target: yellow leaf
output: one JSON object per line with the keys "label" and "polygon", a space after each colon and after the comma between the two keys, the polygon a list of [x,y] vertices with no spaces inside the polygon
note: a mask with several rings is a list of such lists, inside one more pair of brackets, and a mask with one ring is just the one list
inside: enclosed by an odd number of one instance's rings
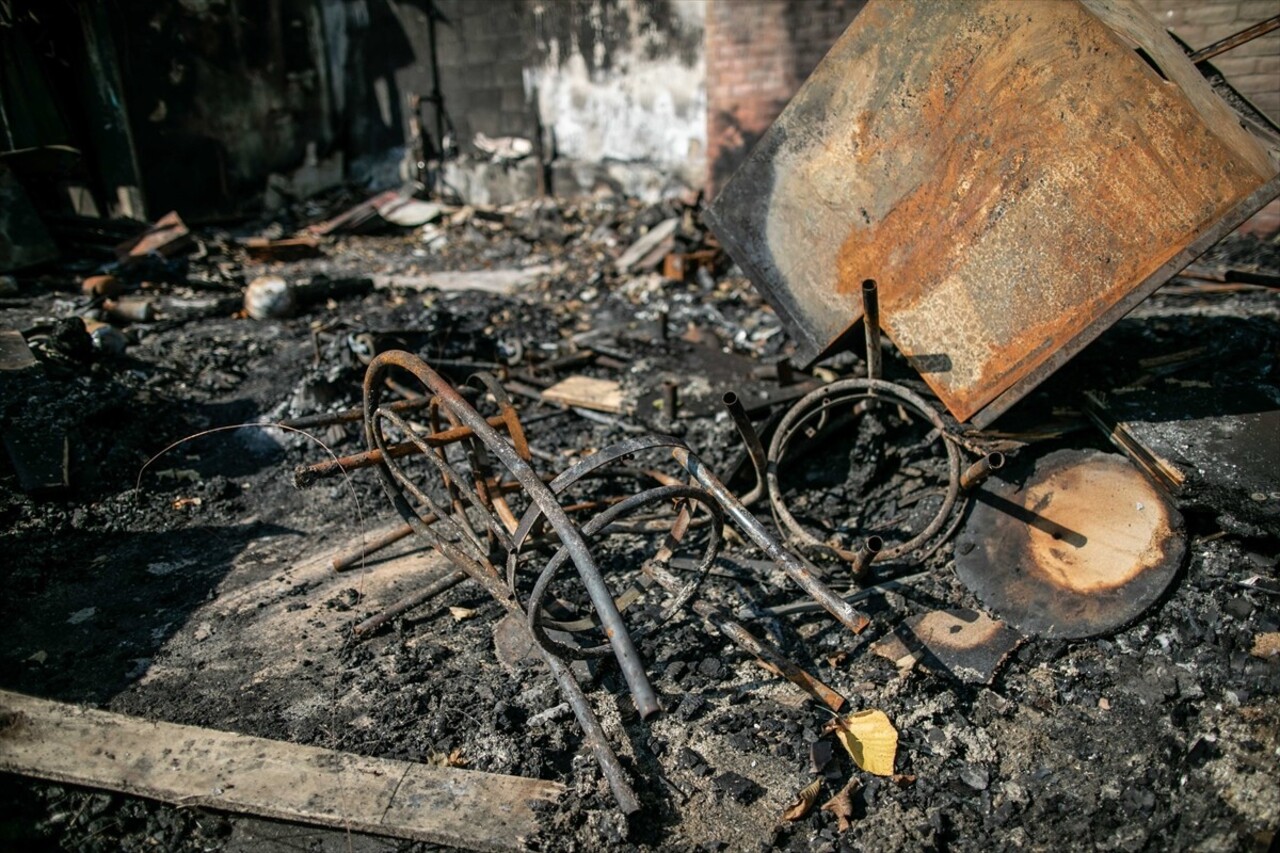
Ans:
{"label": "yellow leaf", "polygon": [[449,610],[451,614],[456,621],[463,621],[471,618],[476,615],[476,611],[468,608],[456,606],[450,606]]}
{"label": "yellow leaf", "polygon": [[811,809],[816,801],[822,785],[822,778],[816,778],[797,794],[797,798],[783,813],[783,820],[790,821],[798,820],[806,815]]}
{"label": "yellow leaf", "polygon": [[842,719],[837,719],[835,734],[860,769],[876,775],[889,776],[893,774],[898,738],[898,733],[884,712],[873,709],[855,712]]}

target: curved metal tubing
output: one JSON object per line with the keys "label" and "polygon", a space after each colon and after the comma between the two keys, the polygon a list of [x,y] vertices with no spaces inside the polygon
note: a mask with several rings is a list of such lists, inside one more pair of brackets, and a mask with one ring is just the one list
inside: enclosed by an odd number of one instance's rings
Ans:
{"label": "curved metal tubing", "polygon": [[[396,416],[379,408],[384,373],[393,366],[411,373],[440,400],[443,408],[474,433],[522,485],[532,501],[555,527],[585,586],[593,607],[600,619],[641,717],[648,718],[662,710],[657,697],[611,595],[599,572],[580,532],[557,502],[554,494],[520,456],[458,393],[454,388],[421,360],[405,352],[389,351],[378,355],[371,362],[365,376],[364,395],[366,418],[366,440],[372,446],[382,447],[383,438],[377,422]],[[378,470],[391,478],[390,469],[385,465]]]}

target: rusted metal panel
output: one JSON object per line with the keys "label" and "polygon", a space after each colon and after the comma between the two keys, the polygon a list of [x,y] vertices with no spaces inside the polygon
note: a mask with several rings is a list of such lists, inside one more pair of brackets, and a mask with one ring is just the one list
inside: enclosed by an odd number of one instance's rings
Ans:
{"label": "rusted metal panel", "polygon": [[956,417],[986,424],[1230,228],[1280,193],[1275,144],[1250,135],[1157,23],[1129,0],[944,0],[924,4],[871,0],[812,75],[711,208],[708,218],[721,241],[776,308],[808,361],[833,348],[859,319],[862,281],[877,280],[884,329]]}

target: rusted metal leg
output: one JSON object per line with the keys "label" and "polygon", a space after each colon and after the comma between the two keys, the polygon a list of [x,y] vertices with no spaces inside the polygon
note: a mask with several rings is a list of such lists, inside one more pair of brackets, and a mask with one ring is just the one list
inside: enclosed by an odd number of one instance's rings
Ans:
{"label": "rusted metal leg", "polygon": [[426,587],[399,600],[383,611],[357,624],[353,630],[357,637],[362,637],[374,631],[396,617],[416,607],[468,579],[469,575],[462,570],[455,570],[441,577]]}
{"label": "rusted metal leg", "polygon": [[673,456],[704,488],[714,496],[724,510],[758,547],[807,593],[838,621],[855,633],[859,633],[871,623],[868,617],[847,603],[821,581],[809,567],[772,537],[768,531],[702,462],[685,448],[673,448]]}
{"label": "rusted metal leg", "polygon": [[880,379],[882,371],[881,358],[879,309],[877,282],[873,279],[863,280],[862,287],[863,315],[866,343],[867,379]]}
{"label": "rusted metal leg", "polygon": [[797,686],[814,698],[835,711],[840,711],[848,701],[844,697],[786,657],[776,646],[751,634],[743,625],[705,601],[695,601],[692,606],[694,611],[705,618],[723,635],[765,664],[779,675]]}
{"label": "rusted metal leg", "polygon": [[1280,14],[1259,23],[1194,52],[1188,58],[1194,63],[1200,63],[1255,39],[1280,27]]}
{"label": "rusted metal leg", "polygon": [[670,423],[674,423],[678,417],[679,397],[679,386],[677,382],[671,380],[663,381],[662,387],[663,401],[663,410],[665,419]]}
{"label": "rusted metal leg", "polygon": [[[348,423],[357,423],[363,420],[363,410],[361,406],[337,412],[319,414],[284,420],[279,423],[285,426],[301,430]],[[423,397],[418,399],[399,401],[386,407],[398,413],[424,408],[431,403],[429,398]]]}
{"label": "rusted metal leg", "polygon": [[569,667],[534,641],[543,659],[551,670],[561,693],[570,706],[589,746],[622,812],[628,816],[640,810],[640,803],[627,778],[627,774],[610,745],[585,695],[578,684]]}
{"label": "rusted metal leg", "polygon": [[350,568],[373,554],[390,546],[412,535],[414,529],[408,524],[394,529],[379,537],[350,549],[334,557],[332,563],[334,570],[340,572]]}
{"label": "rusted metal leg", "polygon": [[[322,479],[343,473],[379,465],[384,461],[383,451],[377,448],[340,458],[327,460],[307,466],[299,466],[295,471],[295,487],[305,488]],[[429,447],[438,448],[472,437],[473,432],[468,426],[445,430],[422,437],[422,441]],[[389,447],[386,452],[393,460],[420,453],[415,442],[403,442]],[[486,422],[490,427],[504,427],[507,419],[501,415],[490,417]]]}
{"label": "rusted metal leg", "polygon": [[758,433],[748,417],[739,397],[734,391],[724,393],[723,401],[747,450],[756,478],[755,486],[740,499],[744,506],[749,506],[763,495],[766,487],[766,473],[767,455]]}

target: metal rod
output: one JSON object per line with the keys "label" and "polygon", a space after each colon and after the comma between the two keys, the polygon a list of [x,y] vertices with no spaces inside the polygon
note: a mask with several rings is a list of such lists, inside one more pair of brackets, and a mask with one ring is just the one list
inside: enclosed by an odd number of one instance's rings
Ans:
{"label": "metal rod", "polygon": [[1218,41],[1191,54],[1188,58],[1194,63],[1200,63],[1255,39],[1260,36],[1280,28],[1280,15],[1275,16]]}
{"label": "metal rod", "polygon": [[[347,472],[380,465],[385,460],[381,450],[374,449],[360,453],[295,468],[295,486],[300,489],[308,487],[321,479]],[[428,447],[442,447],[470,437],[474,434],[469,427],[461,426],[422,436],[422,440]],[[393,459],[403,458],[420,452],[414,442],[403,442],[389,447],[387,453]],[[504,427],[507,419],[501,415],[494,415],[485,422],[492,427]]]}
{"label": "metal rod", "polygon": [[[581,729],[622,812],[627,816],[640,810],[639,800],[629,783],[626,773],[609,743],[582,690],[572,672],[560,659],[538,645],[529,630],[529,638],[539,650],[542,658],[551,670],[562,695],[570,706]],[[527,626],[523,621],[517,620],[527,630]]]}
{"label": "metal rod", "polygon": [[870,624],[869,618],[843,600],[817,577],[812,570],[771,536],[768,531],[702,462],[685,448],[674,448],[672,452],[677,461],[705,488],[715,497],[725,511],[758,547],[762,550],[796,583],[838,621],[855,633],[859,633]]}
{"label": "metal rod", "polygon": [[[363,410],[361,406],[337,412],[318,414],[280,421],[280,425],[296,429],[306,429],[339,424],[360,422],[363,418]],[[397,412],[401,412],[423,408],[431,402],[429,398],[423,397],[418,399],[401,401],[390,404],[386,407]]]}
{"label": "metal rod", "polygon": [[668,421],[673,422],[677,419],[678,415],[679,399],[678,383],[671,380],[667,380],[662,383],[663,405],[664,415]]}
{"label": "metal rod", "polygon": [[356,625],[353,630],[357,637],[362,637],[374,631],[396,617],[416,607],[468,579],[469,575],[461,570],[454,570],[441,577],[426,587],[399,600],[386,609]]}
{"label": "metal rod", "polygon": [[989,477],[992,472],[1001,468],[1005,462],[1004,454],[997,452],[992,452],[980,459],[963,472],[960,478],[960,487],[962,491],[968,491],[978,486]]}
{"label": "metal rod", "polygon": [[880,326],[877,282],[873,279],[865,279],[862,284],[863,314],[866,342],[867,376],[871,379],[880,379],[882,371],[880,337]]}
{"label": "metal rod", "polygon": [[[412,535],[413,527],[407,524],[387,532],[383,535],[368,542],[349,549],[333,557],[332,564],[335,571],[340,572],[347,570],[368,557]],[[517,493],[522,487],[515,483],[503,483],[498,488],[498,494]],[[434,514],[427,514],[422,517],[423,523],[428,525],[438,520]]]}
{"label": "metal rod", "polygon": [[[382,374],[392,366],[402,368],[413,374],[436,395],[462,426],[469,427],[520,484],[559,534],[562,546],[570,555],[607,636],[642,720],[661,712],[661,705],[644,669],[641,658],[616,606],[611,592],[601,576],[581,533],[561,508],[555,496],[510,444],[503,440],[493,427],[461,397],[454,388],[427,365],[407,353],[393,351],[379,354],[371,363],[364,382],[367,443],[374,446],[381,439],[374,429],[373,413],[378,409]],[[398,487],[387,469],[379,468],[385,474],[394,495],[398,497]]]}
{"label": "metal rod", "polygon": [[753,635],[740,623],[705,601],[697,600],[692,605],[694,611],[705,618],[723,635],[768,666],[778,674],[833,710],[839,712],[847,703],[846,698],[813,676],[788,658],[776,646]]}
{"label": "metal rod", "polygon": [[373,554],[390,546],[412,535],[413,529],[410,525],[406,524],[368,542],[359,545],[335,556],[332,561],[333,568],[337,573],[350,568]]}
{"label": "metal rod", "polygon": [[739,397],[734,391],[729,391],[724,394],[722,400],[745,446],[756,477],[755,486],[740,499],[744,506],[749,506],[763,495],[766,487],[766,473],[767,455],[757,431],[751,422]]}
{"label": "metal rod", "polygon": [[[840,711],[848,701],[844,697],[793,662],[776,646],[755,636],[743,625],[727,613],[702,599],[692,603],[692,609],[710,622],[717,631],[755,657],[767,668],[791,682],[834,711]],[[691,516],[686,512],[682,512],[676,524],[672,526],[668,538],[653,560],[646,563],[642,570],[670,595],[678,597],[691,595],[693,591],[667,568],[675,547],[682,539],[688,528]],[[710,564],[705,558],[701,568],[709,568]]]}

